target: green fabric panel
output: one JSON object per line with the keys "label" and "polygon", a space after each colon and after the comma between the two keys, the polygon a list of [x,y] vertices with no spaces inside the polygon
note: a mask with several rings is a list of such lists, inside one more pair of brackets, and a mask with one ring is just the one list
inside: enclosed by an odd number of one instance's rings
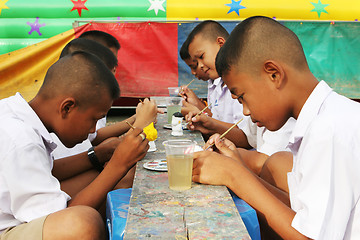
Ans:
{"label": "green fabric panel", "polygon": [[[39,24],[45,24],[45,26],[40,27],[40,31],[41,35],[34,31],[30,35],[31,26],[27,22],[31,23],[35,23],[36,18],[0,18],[0,38],[49,38],[56,35],[66,31],[72,28],[72,25],[75,21],[92,21],[95,19],[89,18],[61,18],[57,19],[51,18],[39,18],[38,21]],[[120,21],[116,18],[97,18],[96,21],[109,21],[113,22],[116,21]],[[120,22],[123,22],[134,19],[129,18],[121,18]],[[150,18],[139,18],[138,21],[148,21]],[[86,24],[83,22],[78,25]],[[151,19],[154,20],[162,20],[160,19]]]}
{"label": "green fabric panel", "polygon": [[[76,9],[72,11],[74,4],[69,0],[35,0],[31,1],[27,0],[15,0],[6,2],[9,9],[3,9],[1,13],[0,18],[33,18],[37,17],[42,18],[75,18],[79,17],[78,11]],[[83,9],[81,11],[81,18],[91,17],[91,18],[120,16],[126,18],[130,17],[133,18],[143,17],[160,18],[166,18],[166,11],[160,11],[159,10],[157,16],[153,10],[147,11],[151,7],[149,0],[132,0],[128,1],[120,0],[115,1],[113,0],[89,0],[83,5],[89,10]],[[166,10],[166,1],[163,4],[164,9]]]}
{"label": "green fabric panel", "polygon": [[297,34],[303,46],[308,62],[310,69],[319,80],[324,80],[339,93],[350,98],[360,99],[360,23],[336,22],[332,24],[327,22],[282,22]]}
{"label": "green fabric panel", "polygon": [[37,43],[47,39],[47,38],[28,39],[22,38],[17,38],[19,39],[13,38],[8,38],[6,39],[0,39],[0,55],[3,54],[11,52]]}
{"label": "green fabric panel", "polygon": [[0,19],[0,38],[26,38],[30,39],[35,38],[49,38],[56,35],[66,31],[72,29],[72,23],[76,20],[72,19],[52,19],[40,18],[38,21],[39,24],[46,24],[39,28],[41,35],[34,31],[30,34],[28,33],[31,31],[31,27],[28,23],[35,23],[36,18],[21,18],[13,19],[9,19]]}

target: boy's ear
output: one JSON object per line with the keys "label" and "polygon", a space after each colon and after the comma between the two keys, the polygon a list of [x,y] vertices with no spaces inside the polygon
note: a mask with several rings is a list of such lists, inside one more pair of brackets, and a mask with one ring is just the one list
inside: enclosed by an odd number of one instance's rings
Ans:
{"label": "boy's ear", "polygon": [[76,103],[75,99],[71,97],[67,98],[66,98],[61,102],[60,107],[61,116],[64,118],[65,118],[69,115],[68,114],[72,112],[75,107],[75,103]]}
{"label": "boy's ear", "polygon": [[270,80],[274,83],[277,88],[280,88],[282,85],[284,80],[285,74],[285,73],[282,67],[277,62],[270,60],[269,60],[264,63],[264,70],[265,72],[268,76]]}
{"label": "boy's ear", "polygon": [[222,37],[217,37],[216,41],[219,46],[222,47],[226,40]]}

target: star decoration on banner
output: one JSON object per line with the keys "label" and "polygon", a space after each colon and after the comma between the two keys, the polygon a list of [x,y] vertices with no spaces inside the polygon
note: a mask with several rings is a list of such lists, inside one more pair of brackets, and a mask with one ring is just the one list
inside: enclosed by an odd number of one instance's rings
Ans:
{"label": "star decoration on banner", "polygon": [[151,5],[147,11],[154,10],[155,14],[157,15],[159,10],[166,12],[165,11],[165,10],[163,6],[163,3],[166,1],[164,0],[149,0],[149,2]]}
{"label": "star decoration on banner", "polygon": [[80,17],[81,17],[81,11],[82,9],[87,10],[89,9],[85,6],[85,2],[86,4],[87,0],[71,0],[74,5],[74,6],[71,10],[70,12],[76,9],[77,10]]}
{"label": "star decoration on banner", "polygon": [[327,13],[328,15],[328,13],[325,9],[325,7],[329,6],[329,4],[322,4],[320,0],[317,2],[319,3],[315,3],[311,2],[311,4],[315,7],[312,11],[311,9],[311,12],[317,12],[319,18],[320,18],[322,11],[323,13]]}
{"label": "star decoration on banner", "polygon": [[225,5],[230,7],[230,9],[227,14],[228,14],[234,11],[235,12],[236,12],[239,17],[239,11],[240,9],[244,9],[247,7],[245,7],[241,5],[240,5],[242,0],[237,1],[233,0],[230,1],[233,1],[229,4],[225,4]]}
{"label": "star decoration on banner", "polygon": [[8,9],[10,8],[5,5],[8,0],[0,0],[0,16],[1,14],[2,9]]}
{"label": "star decoration on banner", "polygon": [[33,23],[27,22],[28,25],[31,26],[31,30],[28,33],[30,36],[34,30],[35,31],[39,34],[40,37],[42,34],[40,31],[40,27],[42,27],[46,25],[45,23],[41,24],[39,24],[39,17],[36,17],[36,21]]}

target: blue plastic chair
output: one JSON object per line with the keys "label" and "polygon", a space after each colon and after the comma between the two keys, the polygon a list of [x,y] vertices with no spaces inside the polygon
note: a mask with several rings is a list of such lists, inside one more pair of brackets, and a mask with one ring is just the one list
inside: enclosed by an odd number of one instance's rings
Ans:
{"label": "blue plastic chair", "polygon": [[256,212],[251,206],[244,201],[238,197],[229,189],[229,191],[244,223],[250,236],[252,240],[261,240],[260,229],[260,228]]}
{"label": "blue plastic chair", "polygon": [[[107,194],[106,212],[107,226],[109,234],[109,240],[122,240],[124,235],[130,200],[132,189],[130,188],[128,189],[120,189],[112,191]],[[113,230],[116,229],[116,231]]]}

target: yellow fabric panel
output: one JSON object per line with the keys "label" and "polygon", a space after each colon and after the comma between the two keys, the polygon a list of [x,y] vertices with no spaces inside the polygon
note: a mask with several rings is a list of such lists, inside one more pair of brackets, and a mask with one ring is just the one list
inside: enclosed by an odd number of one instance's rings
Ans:
{"label": "yellow fabric panel", "polygon": [[58,58],[63,48],[68,42],[74,38],[74,29],[70,30],[38,43],[6,54],[0,55],[0,99],[2,99],[13,95],[17,92],[20,92],[27,101],[31,100],[36,94],[41,86],[47,70]]}
{"label": "yellow fabric panel", "polygon": [[[258,15],[262,15],[270,17],[274,17],[279,20],[320,20],[355,21],[359,20],[360,4],[360,0],[291,0],[293,1],[285,0],[255,0],[234,0],[237,4],[245,8],[238,9],[239,15],[234,11],[228,12],[231,8],[227,4],[231,4],[232,0],[167,0],[167,21],[184,20],[204,20],[208,19],[219,20],[241,20],[248,17]],[[313,5],[317,5],[317,8]]]}

